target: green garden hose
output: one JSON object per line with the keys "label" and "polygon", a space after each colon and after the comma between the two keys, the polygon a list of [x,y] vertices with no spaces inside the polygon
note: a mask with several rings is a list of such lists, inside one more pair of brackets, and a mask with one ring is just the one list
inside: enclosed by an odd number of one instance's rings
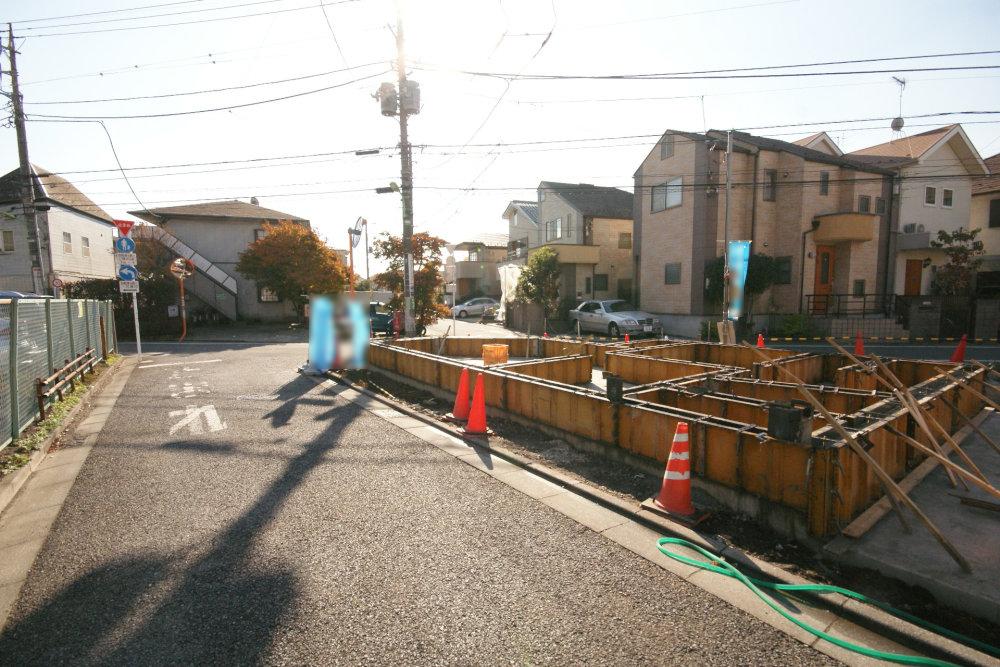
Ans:
{"label": "green garden hose", "polygon": [[[879,608],[907,621],[996,657],[1000,657],[1000,649],[929,622],[851,590],[835,586],[815,584],[777,584],[746,576],[724,559],[689,541],[678,538],[663,537],[658,540],[658,547],[661,553],[682,563],[728,576],[739,580],[776,612],[806,631],[844,649],[877,659],[906,664],[921,665],[948,666],[955,664],[945,661],[931,658],[886,652],[857,645],[817,629],[790,614],[759,589],[764,588],[787,592],[837,593]],[[707,558],[708,562],[677,554],[666,548],[667,544],[676,544],[694,550]]]}

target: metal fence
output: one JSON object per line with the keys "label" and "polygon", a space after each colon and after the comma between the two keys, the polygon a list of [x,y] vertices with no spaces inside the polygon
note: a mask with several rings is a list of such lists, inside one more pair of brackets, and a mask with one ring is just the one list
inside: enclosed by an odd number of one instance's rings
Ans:
{"label": "metal fence", "polygon": [[38,417],[36,382],[39,378],[45,378],[72,359],[92,348],[100,359],[118,350],[112,302],[83,299],[0,299],[0,449],[6,446]]}

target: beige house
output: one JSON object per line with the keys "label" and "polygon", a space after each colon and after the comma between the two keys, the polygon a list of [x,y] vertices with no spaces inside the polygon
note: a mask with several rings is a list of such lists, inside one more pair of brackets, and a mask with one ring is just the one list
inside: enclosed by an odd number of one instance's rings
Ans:
{"label": "beige house", "polygon": [[521,264],[541,247],[551,247],[557,252],[562,268],[560,296],[563,300],[606,299],[621,298],[632,301],[634,294],[634,272],[632,259],[633,195],[620,189],[589,184],[575,184],[543,181],[538,185],[538,202],[512,201],[503,215],[509,224],[509,245],[508,260]]}
{"label": "beige house", "polygon": [[453,280],[455,284],[455,303],[460,303],[474,296],[486,296],[499,300],[501,293],[499,271],[498,267],[506,261],[508,250],[508,236],[504,234],[483,234],[448,247],[452,254],[446,263],[453,265]]}
{"label": "beige house", "polygon": [[934,271],[946,261],[944,253],[929,246],[940,230],[953,231],[970,225],[973,180],[988,173],[986,166],[961,126],[956,124],[943,127],[855,151],[844,156],[874,166],[889,169],[897,176],[897,186],[894,190],[897,208],[893,248],[894,262],[890,269],[891,293],[910,296],[928,295]]}
{"label": "beige house", "polygon": [[[755,313],[787,314],[805,312],[821,316],[855,315],[859,310],[880,308],[886,289],[883,267],[887,266],[891,172],[840,156],[838,147],[823,133],[804,139],[805,145],[733,132],[730,240],[751,240],[751,253],[769,255],[778,261],[781,281],[755,300]],[[726,132],[712,131],[702,134],[669,130],[661,138],[635,171],[635,273],[640,276],[639,301],[640,308],[660,315],[668,332],[697,336],[701,321],[719,317],[719,305],[705,302],[706,264],[724,253],[726,196],[725,171]]]}
{"label": "beige house", "polygon": [[985,255],[977,277],[977,291],[980,295],[995,297],[1000,296],[1000,153],[983,160],[991,175],[973,180],[970,228],[981,230],[978,239],[984,243]]}
{"label": "beige house", "polygon": [[263,225],[287,220],[308,227],[310,222],[297,216],[261,207],[254,197],[250,203],[234,200],[210,202],[129,212],[152,224],[135,226],[131,234],[139,243],[156,241],[177,255],[191,260],[197,271],[185,284],[188,293],[203,305],[219,312],[231,319],[285,320],[296,315],[293,304],[281,301],[275,294],[235,271],[240,255],[254,241],[267,233]]}
{"label": "beige house", "polygon": [[0,290],[31,293],[35,292],[36,273],[43,294],[59,294],[59,290],[52,287],[54,280],[69,283],[85,279],[108,279],[116,276],[112,243],[117,233],[111,217],[67,180],[33,164],[30,169],[34,193],[37,226],[41,240],[41,266],[33,267],[28,245],[28,227],[21,202],[21,179],[19,169],[0,177]]}

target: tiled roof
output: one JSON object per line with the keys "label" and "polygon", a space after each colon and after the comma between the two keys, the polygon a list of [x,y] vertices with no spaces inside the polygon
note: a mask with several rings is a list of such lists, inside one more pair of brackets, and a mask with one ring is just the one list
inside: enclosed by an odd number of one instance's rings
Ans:
{"label": "tiled roof", "polygon": [[[88,214],[110,223],[114,219],[67,180],[41,167],[32,164],[31,168],[36,200],[48,200]],[[21,201],[21,181],[19,169],[15,169],[0,178],[0,201],[4,202]]]}
{"label": "tiled roof", "polygon": [[979,194],[1000,191],[1000,153],[984,159],[984,161],[991,173],[987,176],[973,179],[972,186],[972,194]]}
{"label": "tiled roof", "polygon": [[[755,146],[759,149],[786,152],[803,158],[809,161],[835,165],[862,171],[888,174],[889,172],[876,166],[854,159],[853,155],[838,156],[832,155],[791,142],[748,134],[743,132],[733,131],[733,140]],[[725,132],[712,130],[708,133],[716,139],[725,140]]]}
{"label": "tiled roof", "polygon": [[470,236],[464,238],[462,242],[455,245],[457,246],[465,246],[470,247],[480,245],[490,248],[506,248],[508,244],[508,234],[502,233],[481,233]]}
{"label": "tiled roof", "polygon": [[511,202],[511,205],[515,206],[521,210],[533,223],[538,224],[538,203],[531,201],[526,201],[516,200]]}
{"label": "tiled roof", "polygon": [[285,220],[308,222],[303,218],[238,200],[227,200],[225,201],[209,202],[187,205],[150,209],[146,211],[130,211],[129,213],[138,217],[155,222],[158,217],[191,217],[237,219],[274,221]]}
{"label": "tiled roof", "polygon": [[899,159],[906,161],[918,159],[932,147],[938,143],[943,137],[954,129],[957,125],[950,125],[918,134],[893,140],[888,142],[865,148],[848,153],[852,156],[870,156],[882,158]]}
{"label": "tiled roof", "polygon": [[623,219],[633,219],[633,194],[617,188],[600,186],[589,184],[577,184],[542,181],[538,187],[549,189],[557,193],[584,216]]}
{"label": "tiled roof", "polygon": [[821,136],[825,132],[819,132],[797,140],[791,143],[802,146],[806,146],[814,140]]}

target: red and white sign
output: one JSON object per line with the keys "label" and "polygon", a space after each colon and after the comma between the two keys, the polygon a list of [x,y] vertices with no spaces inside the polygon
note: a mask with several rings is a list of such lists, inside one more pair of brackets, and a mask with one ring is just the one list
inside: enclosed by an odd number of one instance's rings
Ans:
{"label": "red and white sign", "polygon": [[131,230],[134,225],[134,222],[129,220],[114,220],[113,222],[119,231],[120,235],[124,237],[128,236]]}
{"label": "red and white sign", "polygon": [[52,287],[57,289],[61,288],[65,285],[64,284],[62,280],[58,278],[53,278],[51,282]]}

